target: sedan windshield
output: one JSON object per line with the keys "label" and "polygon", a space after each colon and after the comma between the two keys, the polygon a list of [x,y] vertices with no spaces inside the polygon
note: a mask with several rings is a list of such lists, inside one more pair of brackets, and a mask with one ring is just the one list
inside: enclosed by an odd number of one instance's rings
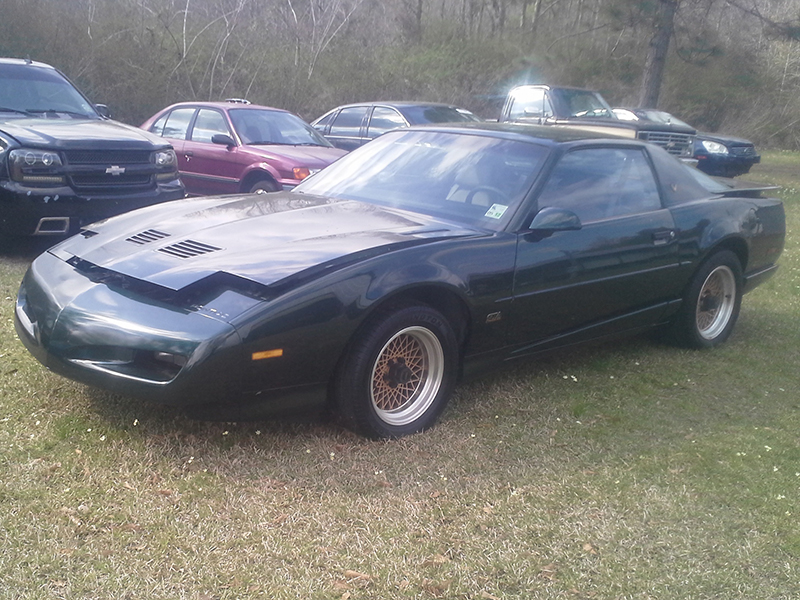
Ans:
{"label": "sedan windshield", "polygon": [[295,115],[285,111],[261,109],[246,109],[232,109],[228,111],[232,122],[238,134],[244,143],[250,145],[302,145],[332,147],[330,143],[308,124]]}
{"label": "sedan windshield", "polygon": [[480,228],[500,230],[507,224],[529,190],[547,155],[547,149],[537,144],[461,132],[394,131],[381,137],[344,157],[296,188],[297,192],[337,198],[352,199],[433,216]]}
{"label": "sedan windshield", "polygon": [[0,64],[0,119],[10,116],[28,116],[62,118],[100,118],[91,103],[85,98],[65,79],[56,71],[44,68],[36,68],[29,65],[7,64]]}

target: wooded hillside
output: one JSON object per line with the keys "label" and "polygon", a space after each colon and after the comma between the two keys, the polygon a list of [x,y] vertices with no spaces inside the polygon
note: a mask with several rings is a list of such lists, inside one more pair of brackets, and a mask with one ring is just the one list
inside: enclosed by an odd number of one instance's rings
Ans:
{"label": "wooded hillside", "polygon": [[27,57],[55,65],[76,82],[93,101],[108,103],[116,118],[136,125],[166,104],[182,100],[245,97],[253,102],[287,108],[310,120],[333,106],[349,101],[387,99],[418,99],[454,102],[490,119],[497,116],[500,99],[513,83],[540,82],[599,89],[612,105],[638,105],[646,73],[654,73],[649,57],[669,32],[658,106],[704,130],[722,131],[747,137],[764,146],[800,149],[800,7],[792,0],[0,0],[0,56]]}

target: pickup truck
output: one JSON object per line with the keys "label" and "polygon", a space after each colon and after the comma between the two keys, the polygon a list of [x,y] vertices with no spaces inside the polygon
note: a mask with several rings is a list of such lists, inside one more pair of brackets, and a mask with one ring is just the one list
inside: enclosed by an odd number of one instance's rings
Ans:
{"label": "pickup truck", "polygon": [[696,130],[687,125],[672,123],[659,123],[648,121],[630,121],[619,119],[609,105],[600,94],[594,91],[577,88],[536,84],[517,86],[511,90],[506,98],[499,121],[573,127],[608,135],[614,135],[645,140],[663,147],[670,153],[681,158],[690,159],[693,155]]}

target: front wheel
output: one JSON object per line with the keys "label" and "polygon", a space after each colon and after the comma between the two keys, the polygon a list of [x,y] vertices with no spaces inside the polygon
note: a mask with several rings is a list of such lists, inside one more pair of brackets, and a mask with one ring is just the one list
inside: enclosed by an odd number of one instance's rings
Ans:
{"label": "front wheel", "polygon": [[742,295],[742,269],[738,257],[731,251],[723,250],[712,255],[701,266],[695,274],[685,294],[682,307],[673,325],[673,333],[676,340],[683,345],[696,348],[709,348],[724,342],[731,334],[739,313]]}
{"label": "front wheel", "polygon": [[270,179],[263,178],[257,181],[250,186],[247,190],[250,193],[262,194],[267,193],[278,191],[278,187],[276,183]]}
{"label": "front wheel", "polygon": [[334,392],[339,414],[347,426],[370,438],[394,438],[418,432],[433,425],[445,407],[455,384],[458,360],[458,346],[452,327],[438,311],[423,305],[412,305],[379,312],[357,334],[337,373]]}

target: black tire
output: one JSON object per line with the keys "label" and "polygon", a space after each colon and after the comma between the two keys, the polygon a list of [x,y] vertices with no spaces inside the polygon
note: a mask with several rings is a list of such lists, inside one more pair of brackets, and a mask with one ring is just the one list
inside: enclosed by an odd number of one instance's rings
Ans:
{"label": "black tire", "polygon": [[395,438],[415,433],[432,426],[445,408],[454,388],[458,367],[458,344],[452,328],[448,322],[438,311],[423,305],[407,305],[378,312],[356,335],[337,372],[334,383],[334,394],[338,415],[347,427],[369,438]]}
{"label": "black tire", "polygon": [[742,296],[742,268],[738,258],[732,251],[722,250],[710,256],[698,269],[685,293],[682,306],[673,323],[670,332],[674,340],[681,345],[699,349],[714,347],[724,342],[731,334],[739,314]]}
{"label": "black tire", "polygon": [[263,178],[253,183],[247,190],[250,193],[269,193],[278,191],[278,187],[276,183],[271,179]]}

